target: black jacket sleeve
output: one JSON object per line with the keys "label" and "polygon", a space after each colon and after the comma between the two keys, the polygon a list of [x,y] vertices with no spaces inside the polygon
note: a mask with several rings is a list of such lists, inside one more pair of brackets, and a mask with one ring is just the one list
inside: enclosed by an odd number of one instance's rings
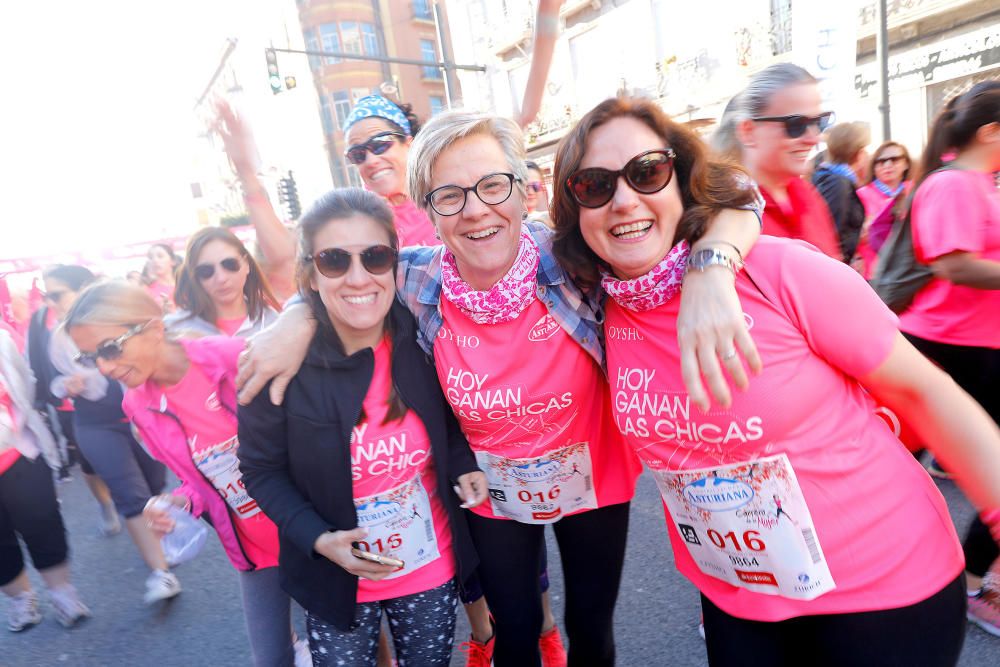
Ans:
{"label": "black jacket sleeve", "polygon": [[855,191],[854,184],[848,179],[842,176],[824,171],[818,171],[813,179],[813,183],[827,204],[836,227],[840,241],[844,261],[849,262],[855,254],[864,220],[864,208]]}
{"label": "black jacket sleeve", "polygon": [[321,517],[312,504],[302,494],[291,477],[288,452],[288,439],[284,406],[274,406],[269,399],[270,382],[248,406],[240,406],[238,412],[239,458],[243,481],[249,494],[276,525],[285,538],[305,553],[315,558],[321,558],[312,548],[316,540],[322,533],[335,529]]}

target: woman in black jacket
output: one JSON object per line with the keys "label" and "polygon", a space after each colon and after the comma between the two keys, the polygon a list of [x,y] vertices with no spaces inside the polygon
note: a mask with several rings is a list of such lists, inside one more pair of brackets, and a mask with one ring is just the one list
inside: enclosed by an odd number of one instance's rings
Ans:
{"label": "woman in black jacket", "polygon": [[448,665],[453,639],[458,586],[474,570],[477,560],[453,487],[468,507],[486,499],[486,481],[441,391],[434,368],[417,345],[413,317],[395,298],[396,237],[391,211],[377,196],[356,188],[325,194],[300,221],[299,288],[319,325],[304,364],[289,387],[282,406],[271,405],[266,390],[239,412],[240,464],[247,490],[279,528],[281,585],[306,609],[310,647],[315,665],[331,664],[333,659],[359,665],[374,664],[382,610],[388,615],[399,664]]}

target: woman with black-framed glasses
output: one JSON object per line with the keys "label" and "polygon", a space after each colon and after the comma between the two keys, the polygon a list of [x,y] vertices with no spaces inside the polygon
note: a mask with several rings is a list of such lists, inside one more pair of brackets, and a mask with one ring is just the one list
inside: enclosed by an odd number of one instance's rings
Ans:
{"label": "woman with black-framed glasses", "polygon": [[809,171],[809,161],[822,133],[833,123],[833,114],[822,109],[820,91],[816,79],[804,69],[791,63],[777,63],[754,75],[744,90],[731,100],[712,141],[718,151],[745,167],[757,184],[764,199],[763,234],[806,240],[833,258],[842,258],[842,251],[836,227],[826,202],[813,185],[803,178]]}
{"label": "woman with black-framed glasses", "polygon": [[229,230],[219,227],[206,227],[192,235],[188,241],[184,262],[179,270],[175,298],[179,310],[165,318],[165,323],[170,330],[181,335],[224,335],[246,338],[261,330],[273,320],[282,307],[271,291],[268,281],[259,265],[240,240]]}

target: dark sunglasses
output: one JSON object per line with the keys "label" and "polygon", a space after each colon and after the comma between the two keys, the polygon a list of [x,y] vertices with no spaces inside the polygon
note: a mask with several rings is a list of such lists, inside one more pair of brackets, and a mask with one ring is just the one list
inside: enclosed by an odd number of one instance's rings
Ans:
{"label": "dark sunglasses", "polygon": [[81,365],[90,368],[96,368],[98,359],[103,359],[108,361],[112,361],[120,358],[123,353],[124,344],[132,337],[142,332],[153,320],[148,322],[135,325],[129,329],[119,337],[112,340],[101,343],[93,353],[80,353],[75,357],[75,361]]}
{"label": "dark sunglasses", "polygon": [[[214,275],[216,270],[216,266],[212,264],[198,264],[194,270],[194,274],[199,281],[205,281],[211,279]],[[231,257],[221,260],[218,264],[221,268],[230,273],[234,273],[240,270],[241,266],[240,259]]]}
{"label": "dark sunglasses", "polygon": [[536,193],[541,192],[543,188],[543,184],[539,181],[534,181],[526,183],[526,189],[532,192]]}
{"label": "dark sunglasses", "polygon": [[395,138],[402,140],[406,137],[400,133],[387,131],[374,135],[364,142],[349,147],[345,152],[345,156],[352,164],[359,165],[364,164],[368,151],[374,155],[381,155],[390,149],[395,142]]}
{"label": "dark sunglasses", "polygon": [[670,182],[673,172],[673,164],[676,154],[672,148],[645,151],[629,160],[621,170],[615,171],[597,167],[578,170],[567,179],[566,187],[577,204],[586,208],[599,208],[610,202],[616,191],[619,177],[623,176],[632,189],[642,194],[653,194],[665,188]]}
{"label": "dark sunglasses", "polygon": [[67,292],[66,290],[57,290],[48,292],[43,295],[43,300],[50,302],[55,304],[60,302],[62,298]]}
{"label": "dark sunglasses", "polygon": [[879,166],[883,164],[888,164],[893,165],[906,159],[904,156],[889,156],[885,157],[881,157],[873,161],[875,166]]}
{"label": "dark sunglasses", "polygon": [[760,117],[751,119],[756,122],[774,122],[783,123],[785,132],[788,137],[794,139],[803,136],[810,127],[816,127],[818,132],[822,133],[832,125],[834,120],[834,112],[825,112],[817,116],[811,116],[795,115]]}
{"label": "dark sunglasses", "polygon": [[339,278],[346,274],[350,267],[353,255],[357,254],[360,258],[363,267],[369,274],[376,275],[384,274],[394,268],[397,257],[397,251],[389,246],[385,245],[373,245],[355,254],[340,248],[328,248],[306,257],[306,261],[312,261],[319,272],[329,278]]}

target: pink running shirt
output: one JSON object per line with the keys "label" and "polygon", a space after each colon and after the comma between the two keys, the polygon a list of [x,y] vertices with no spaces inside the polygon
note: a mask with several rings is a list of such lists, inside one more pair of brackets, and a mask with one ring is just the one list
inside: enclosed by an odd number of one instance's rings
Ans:
{"label": "pink running shirt", "polygon": [[407,197],[403,203],[397,206],[391,206],[394,216],[394,221],[398,237],[398,244],[400,248],[411,246],[432,246],[440,244],[440,240],[436,238],[434,226],[424,211],[418,208],[413,201]]}
{"label": "pink running shirt", "polygon": [[362,603],[395,598],[423,592],[438,587],[454,577],[456,569],[448,514],[438,494],[437,480],[430,442],[423,423],[414,411],[408,410],[401,420],[382,424],[388,411],[387,399],[391,388],[391,346],[389,340],[385,339],[375,348],[375,366],[372,380],[363,403],[365,419],[352,429],[351,450],[353,492],[359,523],[370,530],[363,546],[368,550],[403,560],[406,564],[401,572],[379,581],[358,578],[357,602]]}
{"label": "pink running shirt", "polygon": [[228,412],[218,399],[217,390],[198,365],[191,363],[188,371],[178,384],[163,389],[163,405],[179,419],[187,436],[192,458],[196,466],[216,488],[229,506],[229,513],[246,556],[259,568],[272,567],[278,564],[279,545],[276,525],[266,516],[246,493],[236,458],[238,445],[236,416]]}
{"label": "pink running shirt", "polygon": [[242,325],[247,321],[247,317],[242,317],[238,318],[220,318],[216,320],[216,327],[224,334],[230,337],[234,337]]}
{"label": "pink running shirt", "polygon": [[[958,251],[973,253],[984,259],[1000,261],[1000,191],[996,188],[992,175],[976,171],[955,169],[932,174],[918,188],[912,205],[911,220],[915,253],[920,261],[929,263],[947,254]],[[1000,290],[986,290],[953,284],[944,279],[932,278],[930,282],[917,293],[911,305],[900,317],[900,330],[924,339],[954,345],[1000,348]]]}
{"label": "pink running shirt", "polygon": [[[646,465],[653,471],[694,470],[749,462],[785,454],[793,469],[815,531],[808,539],[818,539],[835,588],[809,600],[752,591],[701,571],[686,544],[695,541],[711,550],[723,543],[748,579],[767,581],[770,573],[751,568],[754,542],[741,541],[742,551],[731,550],[729,535],[706,535],[682,526],[667,512],[668,530],[679,570],[719,607],[735,617],[761,621],[778,621],[802,615],[860,612],[909,606],[938,592],[962,571],[964,560],[945,502],[929,477],[873,411],[874,403],[854,378],[868,374],[887,359],[897,333],[894,317],[854,270],[796,242],[762,236],[736,282],[745,317],[763,361],[764,373],[752,379],[748,392],[733,391],[733,406],[704,414],[692,405],[681,378],[676,326],[679,298],[644,313],[629,312],[608,299],[606,313],[608,367],[615,420]],[[806,518],[767,496],[743,509],[748,524]],[[786,583],[809,587],[808,577]],[[765,298],[748,275],[769,294]]]}
{"label": "pink running shirt", "polygon": [[[511,518],[530,523],[548,523],[578,512],[632,500],[641,466],[614,427],[610,417],[606,382],[597,364],[548,313],[544,304],[538,299],[511,322],[477,326],[444,297],[440,303],[444,322],[435,341],[434,357],[440,383],[490,483],[491,499],[471,509],[482,517]],[[507,515],[497,512],[504,507]]]}
{"label": "pink running shirt", "polygon": [[175,307],[174,300],[173,301],[175,287],[156,281],[146,287],[147,291],[155,300],[158,306],[165,306],[165,312],[169,313],[173,311]]}

